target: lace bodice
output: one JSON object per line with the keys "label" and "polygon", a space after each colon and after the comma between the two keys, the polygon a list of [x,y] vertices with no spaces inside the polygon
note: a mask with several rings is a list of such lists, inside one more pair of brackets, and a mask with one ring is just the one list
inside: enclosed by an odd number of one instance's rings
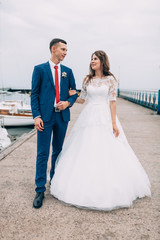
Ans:
{"label": "lace bodice", "polygon": [[82,87],[80,97],[81,98],[85,100],[88,94],[88,101],[91,102],[100,103],[98,102],[104,103],[110,101],[114,101],[116,100],[116,96],[118,85],[118,83],[113,76],[108,76],[102,79],[97,78],[93,79],[87,85],[86,81],[84,81]]}

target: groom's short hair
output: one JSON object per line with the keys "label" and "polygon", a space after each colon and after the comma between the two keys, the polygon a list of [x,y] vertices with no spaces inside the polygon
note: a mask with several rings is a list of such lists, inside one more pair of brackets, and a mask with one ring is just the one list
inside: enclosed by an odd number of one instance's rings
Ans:
{"label": "groom's short hair", "polygon": [[67,44],[67,42],[65,40],[57,38],[53,39],[52,39],[50,43],[50,47],[49,45],[50,51],[51,51],[52,46],[57,44],[57,43],[61,42],[65,44]]}

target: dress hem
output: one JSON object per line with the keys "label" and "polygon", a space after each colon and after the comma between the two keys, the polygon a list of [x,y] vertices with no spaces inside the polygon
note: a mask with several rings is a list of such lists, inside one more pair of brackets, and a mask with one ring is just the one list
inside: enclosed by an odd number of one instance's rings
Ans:
{"label": "dress hem", "polygon": [[61,202],[65,205],[67,206],[71,206],[72,208],[72,206],[80,209],[89,210],[102,211],[106,211],[104,212],[109,211],[116,210],[124,208],[130,208],[136,200],[140,200],[142,198],[146,197],[151,198],[151,195],[145,195],[141,197],[135,197],[132,201],[131,199],[131,203],[127,205],[116,206],[111,208],[104,208],[92,207],[94,206],[90,207],[78,205],[71,203],[66,202],[57,197],[56,196],[56,195],[51,194],[52,196],[53,197]]}

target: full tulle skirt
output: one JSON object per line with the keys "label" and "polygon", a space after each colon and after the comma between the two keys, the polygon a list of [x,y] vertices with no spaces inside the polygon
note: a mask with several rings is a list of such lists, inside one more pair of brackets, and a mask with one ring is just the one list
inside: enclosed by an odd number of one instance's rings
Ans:
{"label": "full tulle skirt", "polygon": [[78,207],[101,210],[110,210],[123,207],[130,207],[135,199],[147,196],[151,196],[150,183],[147,174],[128,143],[118,118],[116,120],[120,133],[118,139],[114,136],[112,128],[112,123],[110,110],[108,104],[90,104],[88,103],[81,113],[64,144],[62,151],[57,159],[55,173],[51,183],[51,194],[55,197],[64,202]]}

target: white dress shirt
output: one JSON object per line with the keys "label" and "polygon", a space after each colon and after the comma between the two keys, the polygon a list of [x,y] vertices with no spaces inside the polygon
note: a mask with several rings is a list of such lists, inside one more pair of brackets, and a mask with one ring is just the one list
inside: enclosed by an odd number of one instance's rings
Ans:
{"label": "white dress shirt", "polygon": [[[55,70],[54,66],[58,66],[58,73],[59,87],[59,96],[60,94],[60,86],[61,74],[61,70],[60,63],[58,64],[56,64],[50,60],[49,61],[49,62],[52,74],[54,83],[55,85]],[[56,97],[55,99],[54,106],[56,106]]]}

